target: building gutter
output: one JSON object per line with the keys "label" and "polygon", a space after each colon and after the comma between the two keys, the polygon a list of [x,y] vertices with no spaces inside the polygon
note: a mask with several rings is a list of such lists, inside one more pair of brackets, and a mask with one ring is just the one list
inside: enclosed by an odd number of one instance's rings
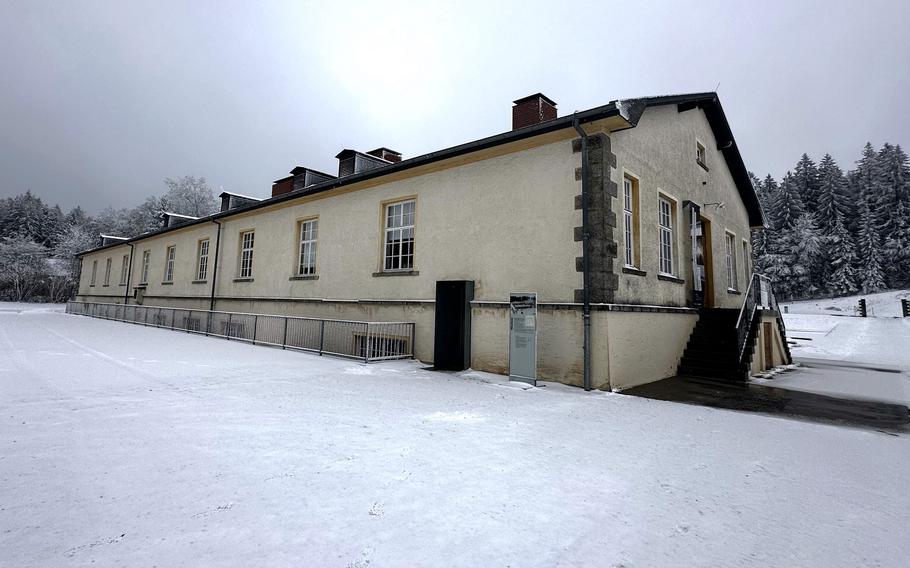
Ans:
{"label": "building gutter", "polygon": [[133,262],[134,250],[134,244],[129,242],[125,243],[130,247],[130,255],[128,265],[128,270],[126,286],[126,290],[124,296],[124,304],[128,304],[129,302],[131,279]]}
{"label": "building gutter", "polygon": [[583,276],[582,300],[583,324],[583,386],[586,391],[591,391],[590,360],[590,290],[589,227],[588,170],[588,163],[587,132],[581,127],[577,113],[573,117],[573,127],[581,137],[581,178],[582,224],[582,242],[583,249],[582,254]]}
{"label": "building gutter", "polygon": [[222,224],[218,221],[212,218],[212,222],[219,226],[216,233],[216,244],[212,274],[212,283],[210,297],[210,311],[214,311],[216,286],[218,270],[218,264],[220,245],[220,239],[222,228]]}

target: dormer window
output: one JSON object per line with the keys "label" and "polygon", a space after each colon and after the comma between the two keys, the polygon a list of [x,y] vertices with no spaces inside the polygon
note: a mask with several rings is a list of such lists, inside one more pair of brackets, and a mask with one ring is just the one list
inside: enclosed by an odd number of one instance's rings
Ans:
{"label": "dormer window", "polygon": [[696,161],[703,169],[708,170],[706,160],[706,149],[704,144],[697,140],[696,141]]}

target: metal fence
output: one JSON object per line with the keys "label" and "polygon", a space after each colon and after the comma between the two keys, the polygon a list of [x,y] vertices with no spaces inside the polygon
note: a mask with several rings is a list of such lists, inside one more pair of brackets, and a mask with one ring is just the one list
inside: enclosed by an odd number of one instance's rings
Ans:
{"label": "metal fence", "polygon": [[366,362],[382,360],[413,358],[415,326],[414,322],[373,322],[319,319],[302,317],[243,313],[104,303],[73,302],[66,304],[66,313],[139,324],[246,342],[258,345],[265,345],[362,360]]}

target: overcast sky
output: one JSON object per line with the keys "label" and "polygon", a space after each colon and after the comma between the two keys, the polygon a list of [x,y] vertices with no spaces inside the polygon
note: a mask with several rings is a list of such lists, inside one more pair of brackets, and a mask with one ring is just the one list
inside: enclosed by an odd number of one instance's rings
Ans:
{"label": "overcast sky", "polygon": [[562,115],[622,98],[717,89],[748,167],[758,174],[782,175],[805,150],[816,159],[828,151],[845,167],[852,167],[865,141],[910,144],[910,5],[909,1],[617,2],[493,2],[399,3],[394,1],[317,3],[203,2],[49,2],[0,0],[0,198],[29,190],[67,209],[78,203],[90,211],[134,205],[148,195],[163,192],[163,178],[190,174],[206,177],[214,188],[261,196],[269,195],[271,183],[299,164],[333,173],[337,168],[334,155],[344,147],[366,150],[385,145],[409,157],[509,130],[511,100],[540,90],[555,100]]}

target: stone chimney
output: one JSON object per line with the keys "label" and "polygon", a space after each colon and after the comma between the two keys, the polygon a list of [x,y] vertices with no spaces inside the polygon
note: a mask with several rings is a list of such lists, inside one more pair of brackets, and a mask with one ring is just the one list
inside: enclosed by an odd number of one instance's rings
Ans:
{"label": "stone chimney", "polygon": [[513,130],[535,125],[547,121],[557,118],[557,114],[556,103],[541,93],[538,93],[513,101],[514,105],[512,108],[512,126]]}

